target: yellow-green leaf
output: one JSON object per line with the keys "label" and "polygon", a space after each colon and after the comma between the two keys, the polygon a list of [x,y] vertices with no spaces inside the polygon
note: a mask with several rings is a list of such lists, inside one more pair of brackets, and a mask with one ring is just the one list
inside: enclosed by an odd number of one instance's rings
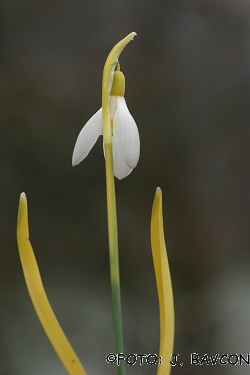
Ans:
{"label": "yellow-green leaf", "polygon": [[156,280],[158,294],[160,315],[160,341],[159,356],[161,359],[162,363],[158,364],[157,375],[169,375],[171,370],[171,366],[170,362],[173,351],[174,337],[174,310],[172,286],[164,235],[162,209],[162,193],[160,188],[157,188],[152,209],[151,224],[151,244]]}
{"label": "yellow-green leaf", "polygon": [[[25,195],[23,192],[20,197],[18,214],[17,229],[17,238],[19,253],[27,287],[33,304],[39,319],[51,343],[63,364],[70,375],[87,375],[82,365],[66,337],[51,307],[45,292],[36,260],[29,238],[28,215],[27,200]],[[34,368],[34,373],[36,372]]]}

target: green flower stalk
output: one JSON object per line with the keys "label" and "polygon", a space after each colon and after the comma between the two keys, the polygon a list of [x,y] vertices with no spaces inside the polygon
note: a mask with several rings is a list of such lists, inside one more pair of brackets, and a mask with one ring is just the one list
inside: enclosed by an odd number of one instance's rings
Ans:
{"label": "green flower stalk", "polygon": [[[127,107],[124,97],[125,89],[125,79],[123,74],[120,70],[118,59],[125,46],[132,40],[136,33],[131,33],[117,44],[111,51],[106,61],[103,72],[102,91],[102,108],[93,115],[80,132],[73,151],[72,164],[77,165],[86,157],[96,142],[99,136],[103,135],[106,176],[108,229],[109,245],[110,267],[114,336],[116,354],[124,352],[123,343],[120,285],[116,204],[114,175],[119,179],[123,179],[130,174],[137,164],[140,152],[140,141],[137,126]],[[17,231],[18,248],[27,287],[33,304],[39,319],[53,347],[70,375],[86,375],[85,371],[62,330],[55,316],[45,293],[33,250],[29,240],[28,216],[27,199],[23,192],[20,197],[18,214]],[[169,375],[171,370],[170,363],[174,339],[174,313],[172,287],[164,237],[162,211],[162,197],[161,190],[157,188],[152,211],[151,224],[151,243],[158,295],[160,316],[160,341],[159,354],[160,360],[157,371],[157,375]],[[118,375],[125,375],[125,370],[123,360],[117,368]]]}
{"label": "green flower stalk", "polygon": [[[113,321],[115,345],[115,353],[124,353],[123,343],[120,286],[118,245],[118,237],[114,175],[119,179],[121,179],[129,175],[138,162],[140,150],[140,143],[138,130],[134,120],[127,108],[124,97],[125,89],[125,78],[123,74],[120,70],[120,65],[118,59],[122,51],[125,47],[133,38],[137,34],[133,32],[118,43],[111,51],[106,61],[103,72],[102,93],[102,107],[87,123],[81,131],[77,139],[72,158],[72,164],[76,165],[86,157],[100,135],[103,134],[103,139],[105,159],[107,200],[108,228],[111,284],[112,298]],[[125,375],[124,361],[117,368],[118,375]]]}
{"label": "green flower stalk", "polygon": [[[123,345],[122,324],[121,308],[120,287],[119,265],[118,248],[118,237],[116,209],[116,203],[114,177],[113,157],[112,148],[112,132],[108,102],[110,83],[112,79],[112,73],[117,64],[119,55],[128,42],[134,37],[135,33],[132,33],[115,46],[110,53],[105,64],[103,74],[102,104],[103,112],[102,118],[103,122],[103,131],[105,155],[106,177],[107,200],[108,220],[109,247],[110,257],[110,269],[112,296],[113,318],[115,341],[115,349],[116,353],[124,353]],[[117,371],[118,375],[124,375],[125,371],[124,362],[122,362]]]}

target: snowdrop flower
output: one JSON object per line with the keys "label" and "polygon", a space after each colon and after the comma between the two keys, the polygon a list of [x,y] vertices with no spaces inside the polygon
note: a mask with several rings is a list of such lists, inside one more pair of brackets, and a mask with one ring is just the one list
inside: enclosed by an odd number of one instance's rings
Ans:
{"label": "snowdrop flower", "polygon": [[[125,78],[123,74],[119,69],[119,64],[117,64],[117,69],[114,73],[112,86],[109,99],[110,124],[112,132],[112,145],[113,155],[114,175],[120,180],[129,175],[138,163],[140,151],[140,141],[137,126],[127,107],[124,96],[125,90]],[[99,136],[102,135],[102,107],[89,120],[82,129],[79,134],[73,151],[72,164],[74,166],[78,164],[84,159],[85,159],[96,142]]]}

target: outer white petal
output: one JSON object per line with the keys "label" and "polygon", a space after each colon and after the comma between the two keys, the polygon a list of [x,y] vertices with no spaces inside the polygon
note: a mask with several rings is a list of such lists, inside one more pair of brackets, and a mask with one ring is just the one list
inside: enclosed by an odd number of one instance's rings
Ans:
{"label": "outer white petal", "polygon": [[74,166],[78,164],[85,158],[86,158],[92,148],[96,142],[99,136],[102,132],[102,109],[98,110],[89,120],[82,129],[79,134],[74,148],[72,159],[72,165]]}
{"label": "outer white petal", "polygon": [[[126,177],[131,173],[133,169],[127,166],[126,164],[123,160],[120,155],[117,147],[113,139],[112,142],[113,157],[114,169],[114,176],[120,180]],[[103,142],[103,147],[104,157],[105,159],[105,149],[104,144]]]}
{"label": "outer white petal", "polygon": [[115,141],[113,137],[112,143],[113,153],[114,172],[115,177],[119,179],[120,180],[126,177],[132,172],[133,168],[130,168],[123,160],[120,155],[119,150]]}
{"label": "outer white petal", "polygon": [[128,167],[133,168],[137,165],[139,159],[140,151],[140,142],[139,133],[135,122],[127,107],[124,97],[118,96],[117,99],[117,109],[114,117],[113,132],[113,138],[118,148],[121,157],[125,163]]}

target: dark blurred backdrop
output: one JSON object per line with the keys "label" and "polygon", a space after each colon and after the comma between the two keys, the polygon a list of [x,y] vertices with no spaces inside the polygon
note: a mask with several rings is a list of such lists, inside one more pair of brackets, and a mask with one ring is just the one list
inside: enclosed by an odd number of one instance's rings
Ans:
{"label": "dark blurred backdrop", "polygon": [[[136,31],[138,35],[120,57],[121,67],[126,76],[126,101],[139,129],[141,140],[141,156],[138,165],[129,177],[116,183],[119,229],[122,299],[126,353],[158,353],[159,332],[158,303],[150,247],[149,228],[152,203],[156,186],[162,187],[165,231],[174,290],[176,317],[175,351],[184,365],[173,368],[172,375],[211,374],[249,374],[248,365],[212,365],[195,366],[190,364],[190,354],[250,354],[250,258],[249,254],[250,182],[250,2],[246,0],[161,0],[29,1],[1,0],[1,56],[0,89],[1,99],[0,178],[0,375],[62,375],[67,374],[49,343],[34,312],[25,285],[16,245],[16,221],[19,196],[23,190],[28,196],[31,239],[50,301],[64,329],[89,374],[115,374],[115,366],[105,363],[105,357],[113,348],[107,231],[104,162],[101,138],[86,160],[73,169],[71,165],[72,151],[78,134],[84,124],[101,106],[101,81],[104,62],[113,45],[130,32]],[[127,374],[156,375],[156,366],[127,366]]]}

